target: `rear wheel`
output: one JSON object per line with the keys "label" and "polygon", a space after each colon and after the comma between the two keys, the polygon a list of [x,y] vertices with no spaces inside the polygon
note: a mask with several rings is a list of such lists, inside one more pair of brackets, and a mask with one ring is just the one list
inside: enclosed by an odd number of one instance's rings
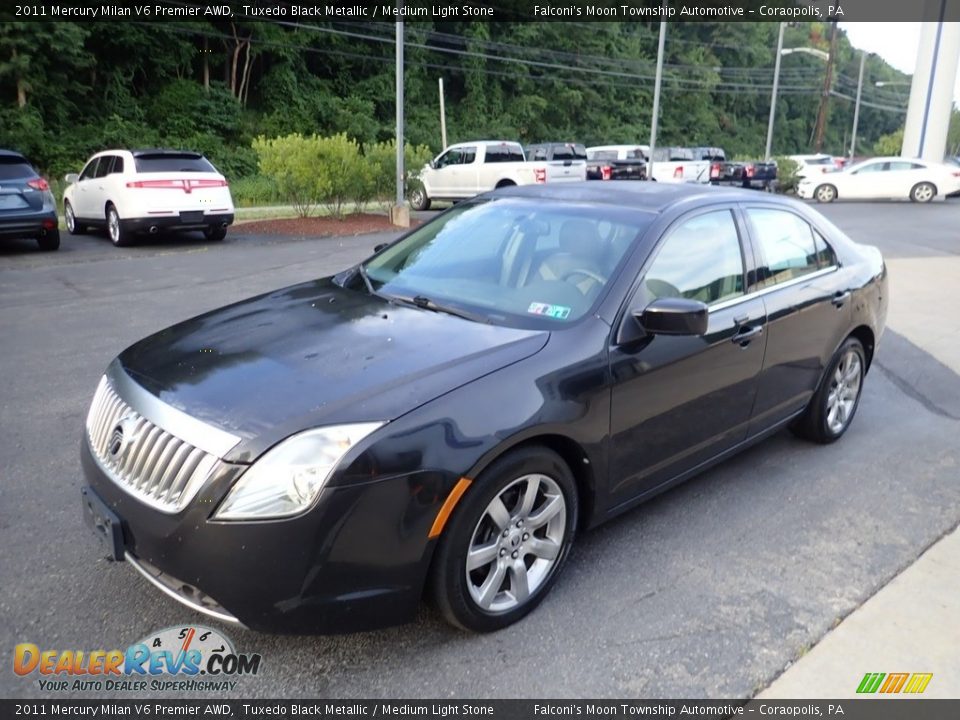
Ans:
{"label": "rear wheel", "polygon": [[922,203],[927,203],[933,200],[937,193],[936,187],[932,183],[926,182],[922,182],[917,184],[911,189],[910,198],[913,202]]}
{"label": "rear wheel", "polygon": [[72,235],[80,235],[86,233],[86,227],[77,221],[72,205],[68,202],[65,202],[64,207],[65,221],[68,232]]}
{"label": "rear wheel", "polygon": [[60,246],[60,237],[59,230],[55,230],[49,231],[44,235],[37,238],[39,248],[43,251],[56,251]]}
{"label": "rear wheel", "polygon": [[837,191],[835,186],[828,184],[824,184],[817,187],[814,192],[814,196],[817,201],[821,203],[831,203],[837,198]]}
{"label": "rear wheel", "polygon": [[422,186],[413,188],[410,192],[410,202],[411,206],[414,210],[421,211],[429,210],[431,205],[431,201],[424,188]]}
{"label": "rear wheel", "polygon": [[850,337],[839,348],[832,359],[818,389],[804,413],[791,426],[791,430],[800,437],[824,444],[835,442],[845,433],[853,419],[859,404],[866,367],[865,354],[862,344],[858,339]]}
{"label": "rear wheel", "polygon": [[123,228],[122,224],[117,211],[113,204],[107,206],[107,221],[108,233],[112,243],[119,248],[130,244],[130,233]]}
{"label": "rear wheel", "polygon": [[221,241],[225,238],[227,231],[226,227],[216,226],[212,226],[204,229],[204,235],[208,241]]}
{"label": "rear wheel", "polygon": [[485,632],[497,630],[516,622],[534,609],[544,598],[564,565],[573,541],[578,517],[578,505],[575,481],[567,465],[556,453],[541,447],[526,447],[503,456],[482,473],[456,510],[440,542],[432,569],[431,588],[436,605],[450,623],[470,631]]}

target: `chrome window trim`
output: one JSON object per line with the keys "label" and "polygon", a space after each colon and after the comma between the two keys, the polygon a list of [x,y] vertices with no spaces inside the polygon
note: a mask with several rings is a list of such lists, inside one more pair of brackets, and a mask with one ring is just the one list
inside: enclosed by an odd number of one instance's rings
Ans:
{"label": "chrome window trim", "polygon": [[116,393],[135,411],[155,425],[195,447],[222,460],[239,442],[241,438],[197,419],[155,397],[124,372],[118,360],[114,360],[107,369],[106,376]]}
{"label": "chrome window trim", "polygon": [[839,266],[833,265],[785,282],[741,295],[709,306],[710,312],[726,309],[750,300],[770,294],[777,291],[804,283],[817,278],[822,277],[839,270]]}

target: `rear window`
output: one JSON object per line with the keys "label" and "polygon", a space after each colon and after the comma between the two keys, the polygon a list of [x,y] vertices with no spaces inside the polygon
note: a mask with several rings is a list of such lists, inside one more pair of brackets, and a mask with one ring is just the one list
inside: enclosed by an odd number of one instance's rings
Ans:
{"label": "rear window", "polygon": [[28,162],[24,158],[16,156],[0,156],[0,180],[7,180],[36,177],[37,173]]}
{"label": "rear window", "polygon": [[205,157],[192,154],[183,154],[165,153],[152,155],[139,155],[135,157],[135,163],[136,171],[140,173],[183,172],[193,172],[216,173],[216,169]]}
{"label": "rear window", "polygon": [[576,160],[587,159],[586,150],[582,145],[567,144],[554,146],[553,156],[553,160]]}
{"label": "rear window", "polygon": [[591,151],[588,155],[591,160],[617,160],[617,151],[613,150],[603,150],[601,151]]}

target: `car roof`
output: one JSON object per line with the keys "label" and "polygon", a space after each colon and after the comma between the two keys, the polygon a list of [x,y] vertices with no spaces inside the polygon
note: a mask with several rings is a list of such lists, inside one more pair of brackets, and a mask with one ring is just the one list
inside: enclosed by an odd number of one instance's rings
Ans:
{"label": "car roof", "polygon": [[796,201],[778,196],[746,189],[719,187],[697,183],[666,183],[634,181],[610,182],[592,181],[504,187],[487,194],[494,197],[511,197],[605,204],[638,209],[658,214],[680,204],[696,204],[697,200],[713,203],[760,202],[795,207]]}
{"label": "car roof", "polygon": [[25,162],[29,162],[25,156],[21,153],[12,150],[0,149],[0,157],[10,158],[14,158],[19,159]]}
{"label": "car roof", "polygon": [[145,155],[161,155],[166,154],[181,155],[187,155],[197,157],[197,158],[202,157],[202,153],[194,151],[168,148],[149,148],[145,149],[134,149],[130,151],[134,157],[137,157]]}

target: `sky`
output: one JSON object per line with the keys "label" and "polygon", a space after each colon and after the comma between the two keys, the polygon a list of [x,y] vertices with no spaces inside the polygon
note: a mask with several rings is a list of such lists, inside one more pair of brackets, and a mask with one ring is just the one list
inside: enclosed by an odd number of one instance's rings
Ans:
{"label": "sky", "polygon": [[[856,48],[877,54],[898,70],[910,74],[915,70],[921,23],[841,22],[840,27],[846,31],[850,43]],[[954,92],[954,102],[960,105],[960,72],[958,72]],[[903,88],[906,97],[909,93],[909,88]]]}

